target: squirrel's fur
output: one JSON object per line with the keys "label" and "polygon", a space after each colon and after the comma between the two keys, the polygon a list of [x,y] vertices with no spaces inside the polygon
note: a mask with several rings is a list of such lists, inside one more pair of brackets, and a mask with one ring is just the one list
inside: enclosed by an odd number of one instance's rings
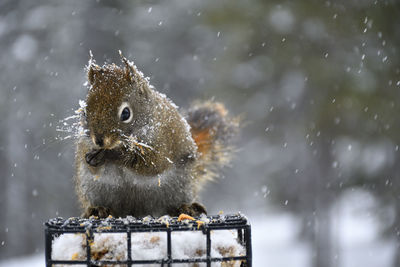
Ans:
{"label": "squirrel's fur", "polygon": [[86,217],[93,215],[104,217],[109,215],[118,216],[132,215],[137,217],[149,215],[158,216],[166,214],[177,215],[182,212],[197,215],[206,211],[201,204],[196,203],[198,191],[202,184],[216,176],[218,169],[228,163],[232,152],[229,143],[238,128],[237,120],[229,117],[223,104],[211,101],[194,104],[187,112],[186,118],[180,114],[177,108],[168,98],[154,90],[140,71],[121,54],[124,67],[122,68],[114,64],[97,66],[91,56],[87,69],[89,85],[86,106],[81,113],[81,124],[86,133],[78,139],[75,162],[76,166],[75,184],[77,193]]}

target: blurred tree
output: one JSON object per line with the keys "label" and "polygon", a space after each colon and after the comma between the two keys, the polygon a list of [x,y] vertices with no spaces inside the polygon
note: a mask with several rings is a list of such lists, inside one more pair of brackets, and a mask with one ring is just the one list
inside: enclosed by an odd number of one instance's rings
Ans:
{"label": "blurred tree", "polygon": [[[398,78],[399,66],[397,52],[399,37],[394,25],[399,25],[395,15],[399,11],[397,4],[392,1],[378,4],[352,5],[329,4],[329,10],[315,4],[309,11],[318,9],[318,18],[325,26],[325,35],[334,36],[335,40],[328,39],[318,43],[296,36],[302,44],[302,53],[308,57],[298,65],[307,73],[307,92],[303,104],[307,112],[300,122],[308,126],[304,132],[309,148],[310,160],[314,160],[312,169],[306,170],[307,176],[294,180],[292,174],[287,176],[277,173],[274,180],[277,200],[288,199],[292,211],[302,214],[305,226],[310,227],[316,255],[314,266],[329,266],[333,264],[332,250],[331,207],[345,187],[360,187],[368,189],[382,200],[389,198],[391,203],[398,197],[398,193],[392,194],[384,177],[399,178],[390,166],[396,166],[399,159],[397,153],[393,159],[393,153],[399,140],[398,118],[394,115],[398,110],[399,91],[395,89],[395,82]],[[364,162],[363,151],[378,144],[383,151],[386,160],[376,173],[368,172],[368,164],[375,164],[370,162]],[[362,149],[357,158],[350,159],[346,154],[358,145]],[[390,227],[394,238],[397,226],[395,221]],[[390,183],[394,192],[398,191],[397,182]],[[304,190],[297,190],[298,186],[305,181]],[[369,160],[378,160],[372,156]]]}
{"label": "blurred tree", "polygon": [[[269,189],[278,204],[300,215],[304,221],[304,235],[314,244],[314,266],[330,266],[335,265],[332,233],[332,206],[344,188],[356,186],[369,189],[384,202],[393,204],[399,196],[388,190],[388,180],[383,177],[393,177],[396,172],[389,166],[396,166],[397,159],[388,157],[380,171],[373,174],[367,172],[368,165],[355,161],[346,163],[337,142],[343,140],[353,140],[366,150],[372,144],[387,143],[384,153],[390,156],[398,143],[399,123],[396,113],[398,105],[399,68],[397,50],[399,39],[398,24],[399,5],[394,1],[374,2],[320,2],[316,1],[296,2],[273,2],[253,1],[251,5],[235,3],[227,6],[223,3],[212,5],[207,12],[208,23],[231,38],[220,64],[215,68],[225,76],[221,77],[221,88],[227,76],[232,74],[231,90],[246,91],[246,98],[257,101],[260,90],[267,90],[269,101],[264,99],[267,117],[261,117],[252,124],[252,133],[259,133],[267,120],[266,133],[272,142],[280,143],[285,151],[278,158],[286,157],[285,163],[268,175],[267,184],[272,185]],[[394,220],[390,227],[393,238],[399,230],[398,221]],[[393,192],[398,192],[397,183],[389,180]],[[238,61],[241,65],[238,71],[233,70]],[[235,78],[241,75],[246,78],[235,82]],[[250,72],[245,65],[258,68]],[[352,146],[350,142],[344,149],[351,150]],[[351,171],[346,171],[342,165],[347,165]],[[362,172],[358,176],[356,169]],[[362,154],[357,160],[362,161]],[[243,100],[237,98],[238,104]],[[383,184],[378,188],[377,183]]]}

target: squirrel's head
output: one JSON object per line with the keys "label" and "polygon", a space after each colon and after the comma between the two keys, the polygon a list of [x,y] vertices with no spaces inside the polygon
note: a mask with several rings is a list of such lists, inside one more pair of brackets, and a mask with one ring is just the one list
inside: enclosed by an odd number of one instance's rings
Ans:
{"label": "squirrel's head", "polygon": [[87,68],[88,80],[90,87],[87,97],[86,116],[86,121],[90,136],[95,146],[107,149],[111,149],[120,145],[128,136],[135,136],[140,129],[148,123],[149,103],[149,96],[151,93],[150,85],[141,72],[137,70],[136,66],[125,58],[120,51],[120,55],[125,67],[122,68],[114,64],[106,64],[101,67],[95,64],[92,54]]}

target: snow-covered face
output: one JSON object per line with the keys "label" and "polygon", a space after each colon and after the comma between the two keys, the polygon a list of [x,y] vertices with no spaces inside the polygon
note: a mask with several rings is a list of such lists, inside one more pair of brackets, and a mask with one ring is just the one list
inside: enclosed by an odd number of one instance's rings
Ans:
{"label": "snow-covered face", "polygon": [[114,64],[110,64],[102,67],[96,66],[91,67],[88,72],[88,78],[91,85],[87,97],[86,117],[89,133],[94,146],[107,149],[112,149],[122,144],[129,136],[133,135],[138,131],[140,127],[146,124],[147,112],[148,106],[145,95],[140,93],[131,77],[127,77],[126,69],[122,69]]}

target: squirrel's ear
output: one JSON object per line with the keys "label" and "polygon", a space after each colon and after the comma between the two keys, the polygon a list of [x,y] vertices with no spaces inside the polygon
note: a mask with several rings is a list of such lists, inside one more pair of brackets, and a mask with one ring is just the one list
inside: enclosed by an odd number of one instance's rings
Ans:
{"label": "squirrel's ear", "polygon": [[143,74],[139,71],[138,71],[136,67],[133,63],[128,61],[122,54],[121,50],[119,50],[119,52],[121,59],[125,65],[124,72],[126,73],[124,74],[127,80],[132,83],[136,83],[139,93],[147,95],[150,89],[149,90],[149,85],[147,80],[143,77]]}
{"label": "squirrel's ear", "polygon": [[92,51],[90,49],[89,53],[90,57],[88,64],[86,68],[87,70],[88,80],[91,85],[93,85],[95,77],[95,73],[101,68],[96,64],[95,65],[95,61],[93,57]]}
{"label": "squirrel's ear", "polygon": [[134,72],[130,72],[132,71],[131,65],[128,60],[124,57],[121,51],[122,50],[119,50],[119,54],[123,63],[125,64],[124,71],[124,76],[127,81],[131,83],[135,81]]}

